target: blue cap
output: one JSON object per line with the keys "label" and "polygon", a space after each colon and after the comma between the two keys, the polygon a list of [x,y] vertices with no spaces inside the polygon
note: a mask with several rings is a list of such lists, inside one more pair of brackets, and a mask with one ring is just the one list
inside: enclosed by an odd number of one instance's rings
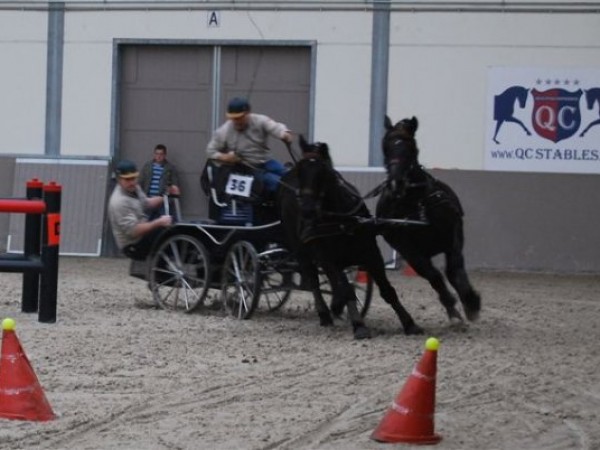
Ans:
{"label": "blue cap", "polygon": [[115,171],[116,175],[122,178],[128,179],[137,177],[139,174],[136,165],[132,161],[126,160],[121,160],[116,166]]}
{"label": "blue cap", "polygon": [[227,118],[232,119],[238,118],[243,116],[250,111],[250,106],[248,102],[245,98],[237,97],[231,99],[228,105],[227,110]]}

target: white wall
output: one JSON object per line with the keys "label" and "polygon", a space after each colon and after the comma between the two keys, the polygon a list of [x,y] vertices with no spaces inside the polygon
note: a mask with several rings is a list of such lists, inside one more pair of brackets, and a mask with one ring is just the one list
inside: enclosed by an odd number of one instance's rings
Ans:
{"label": "white wall", "polygon": [[[218,41],[227,40],[300,40],[317,42],[314,131],[315,139],[329,142],[336,164],[342,166],[364,166],[368,164],[372,15],[370,11],[261,11],[221,10],[219,27],[208,28],[208,10],[176,11],[93,10],[65,11],[61,154],[67,156],[109,156],[111,151],[110,133],[113,72],[113,41],[120,38]],[[511,66],[588,67],[600,64],[600,14],[453,13],[411,12],[393,11],[391,18],[388,112],[393,120],[415,114],[420,120],[419,140],[422,162],[429,167],[468,169],[483,169],[487,71],[490,66]],[[3,63],[0,79],[2,98],[0,105],[0,154],[44,154],[47,16],[45,12],[0,10],[0,57]]]}
{"label": "white wall", "polygon": [[160,12],[67,12],[65,18],[65,41],[62,136],[61,155],[108,155],[110,148],[110,121],[113,38],[223,41],[221,40],[303,40],[318,41],[317,58],[315,121],[315,139],[330,142],[335,160],[346,165],[368,165],[368,123],[370,87],[370,66],[371,14],[367,12],[351,13],[256,12],[222,11],[220,27],[208,28],[207,11]]}
{"label": "white wall", "polygon": [[600,14],[518,14],[448,13],[444,14],[422,13],[394,13],[391,19],[390,60],[388,111],[393,121],[415,114],[420,120],[418,135],[421,161],[425,167],[437,168],[482,170],[484,161],[484,140],[486,136],[487,80],[489,67],[498,66],[562,68],[567,67],[591,68],[600,66]]}
{"label": "white wall", "polygon": [[1,64],[0,81],[0,154],[44,154],[46,89],[47,29],[47,15],[43,12],[1,11],[0,16],[0,58]]}

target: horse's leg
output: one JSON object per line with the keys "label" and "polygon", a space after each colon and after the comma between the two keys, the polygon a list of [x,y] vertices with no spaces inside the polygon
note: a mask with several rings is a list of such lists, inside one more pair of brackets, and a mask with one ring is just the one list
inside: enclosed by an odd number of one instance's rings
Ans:
{"label": "horse's leg", "polygon": [[419,256],[412,256],[406,256],[406,260],[418,275],[427,280],[438,295],[439,300],[446,310],[448,317],[451,322],[463,322],[463,318],[456,307],[457,298],[450,292],[442,274],[433,264],[430,258]]}
{"label": "horse's leg", "polygon": [[319,317],[321,327],[322,326],[330,326],[334,323],[329,309],[323,298],[320,287],[319,281],[318,268],[314,265],[303,266],[301,273],[305,287],[312,292],[316,310]]}
{"label": "horse's leg", "polygon": [[469,321],[474,321],[478,319],[481,307],[481,299],[479,293],[472,287],[465,268],[464,259],[461,249],[446,254],[446,275],[450,283],[454,288],[458,294],[464,309],[466,316]]}
{"label": "horse's leg", "polygon": [[327,274],[333,289],[334,297],[338,303],[345,305],[348,311],[348,315],[353,328],[354,339],[363,339],[372,337],[369,329],[365,324],[363,319],[358,310],[356,302],[356,296],[354,290],[347,277],[343,269],[324,268]]}
{"label": "horse's leg", "polygon": [[406,335],[423,334],[424,330],[418,325],[417,325],[412,317],[400,302],[396,291],[389,281],[385,272],[385,265],[378,247],[374,244],[373,248],[377,251],[373,253],[366,259],[368,262],[366,269],[378,287],[381,296],[393,309],[401,322]]}
{"label": "horse's leg", "polygon": [[[334,318],[341,318],[344,309],[347,305],[349,296],[348,298],[343,290],[337,290],[332,296],[330,307],[331,312]],[[333,283],[337,278],[339,270],[334,268],[330,268],[329,270],[325,269],[330,283]],[[332,292],[334,287],[332,284]]]}

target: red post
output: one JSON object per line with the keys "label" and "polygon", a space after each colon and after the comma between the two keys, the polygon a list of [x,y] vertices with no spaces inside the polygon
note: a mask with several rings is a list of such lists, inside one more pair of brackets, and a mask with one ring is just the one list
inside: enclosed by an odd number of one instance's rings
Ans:
{"label": "red post", "polygon": [[61,217],[60,213],[61,205],[61,196],[62,186],[53,182],[51,182],[43,187],[44,200],[46,205],[46,214],[43,221],[42,244],[42,260],[44,267],[41,278],[40,296],[38,320],[40,322],[52,323],[56,322],[57,293],[58,277],[60,233]]}
{"label": "red post", "polygon": [[16,213],[37,214],[42,214],[45,210],[45,203],[42,201],[19,199],[0,199],[0,212]]}
{"label": "red post", "polygon": [[[37,214],[26,214],[25,219],[24,258],[28,260],[32,258],[40,258],[41,250],[41,231],[42,216],[38,212]],[[22,292],[22,312],[38,312],[40,276],[39,272],[26,271],[23,273]],[[43,190],[43,183],[36,178],[27,182],[26,187],[26,196],[29,202],[36,198],[41,201]]]}

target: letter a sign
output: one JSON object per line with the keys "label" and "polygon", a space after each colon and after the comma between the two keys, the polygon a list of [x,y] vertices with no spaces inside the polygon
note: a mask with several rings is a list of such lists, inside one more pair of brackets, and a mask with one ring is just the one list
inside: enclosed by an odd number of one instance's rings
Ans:
{"label": "letter a sign", "polygon": [[220,12],[218,11],[209,11],[208,14],[207,20],[207,24],[208,28],[215,28],[220,26]]}

